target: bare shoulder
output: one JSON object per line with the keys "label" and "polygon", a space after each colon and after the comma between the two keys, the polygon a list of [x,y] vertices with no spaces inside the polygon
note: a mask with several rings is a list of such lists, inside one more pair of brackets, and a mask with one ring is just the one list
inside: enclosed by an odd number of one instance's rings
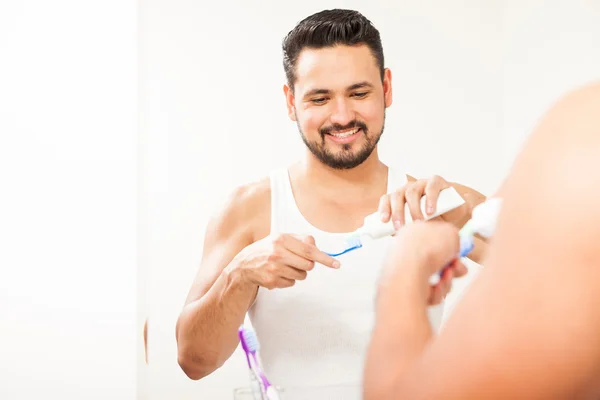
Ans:
{"label": "bare shoulder", "polygon": [[[595,290],[595,284],[600,278],[600,247],[594,243],[600,235],[600,112],[600,84],[596,83],[571,92],[558,101],[543,117],[518,156],[502,189],[504,202],[493,247],[490,256],[495,259],[504,271],[523,274],[523,268],[537,276],[545,276],[536,285],[547,286],[554,294],[554,299],[559,298],[558,293],[568,293],[572,301],[587,289],[590,296]],[[562,289],[551,290],[552,284]],[[524,239],[514,234],[522,232]]]}
{"label": "bare shoulder", "polygon": [[242,185],[234,189],[226,196],[220,209],[213,213],[205,230],[201,264],[188,294],[186,304],[196,300],[207,292],[227,265],[233,260],[240,251],[268,234],[270,223],[270,186],[269,179],[262,180]]}
{"label": "bare shoulder", "polygon": [[235,188],[226,196],[223,207],[213,214],[207,228],[207,235],[221,236],[221,234],[231,235],[236,233],[244,235],[249,243],[256,241],[268,234],[270,223],[270,204],[271,190],[269,178],[267,177],[259,180],[247,183],[239,186]]}
{"label": "bare shoulder", "polygon": [[[515,211],[543,220],[546,227],[561,226],[565,229],[571,229],[574,237],[592,234],[587,230],[600,228],[600,164],[600,82],[573,91],[556,103],[540,121],[537,128],[528,139],[516,160],[503,189],[509,207],[516,207]],[[535,205],[527,214],[521,207],[527,207]],[[549,229],[557,235],[565,235],[553,229]],[[552,217],[547,213],[557,213]]]}

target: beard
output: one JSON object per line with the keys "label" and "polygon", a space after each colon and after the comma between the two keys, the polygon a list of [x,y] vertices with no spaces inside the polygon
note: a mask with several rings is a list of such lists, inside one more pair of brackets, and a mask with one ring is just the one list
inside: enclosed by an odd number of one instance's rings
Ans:
{"label": "beard", "polygon": [[[384,110],[383,124],[380,132],[371,136],[367,127],[363,122],[355,120],[344,126],[336,124],[319,129],[321,140],[309,141],[303,133],[297,118],[296,119],[301,138],[307,147],[316,158],[324,164],[334,169],[342,170],[355,168],[368,159],[376,147],[384,131],[385,119],[385,112]],[[365,140],[363,144],[359,149],[352,151],[354,143],[340,144],[341,150],[335,153],[327,148],[325,135],[331,132],[346,130],[360,128],[362,134]]]}

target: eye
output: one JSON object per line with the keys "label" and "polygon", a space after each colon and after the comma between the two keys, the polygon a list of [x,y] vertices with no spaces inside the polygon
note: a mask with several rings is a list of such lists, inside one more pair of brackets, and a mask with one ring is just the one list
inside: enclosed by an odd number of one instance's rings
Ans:
{"label": "eye", "polygon": [[369,93],[367,92],[355,92],[357,93],[353,93],[353,96],[357,98],[363,98]]}
{"label": "eye", "polygon": [[317,99],[312,99],[311,102],[318,105],[321,104],[322,104],[328,99],[324,98],[315,98]]}

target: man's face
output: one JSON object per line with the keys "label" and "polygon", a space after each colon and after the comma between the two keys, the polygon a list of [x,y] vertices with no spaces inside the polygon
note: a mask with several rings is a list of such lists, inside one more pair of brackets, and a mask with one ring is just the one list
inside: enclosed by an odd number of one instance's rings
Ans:
{"label": "man's face", "polygon": [[368,158],[375,148],[383,132],[385,115],[385,109],[391,105],[391,73],[386,69],[383,83],[375,58],[366,45],[360,46],[341,46],[319,49],[304,49],[298,59],[296,70],[296,79],[293,93],[288,86],[284,86],[290,118],[297,122],[302,138],[309,149],[321,162],[335,169],[349,169],[358,166]]}

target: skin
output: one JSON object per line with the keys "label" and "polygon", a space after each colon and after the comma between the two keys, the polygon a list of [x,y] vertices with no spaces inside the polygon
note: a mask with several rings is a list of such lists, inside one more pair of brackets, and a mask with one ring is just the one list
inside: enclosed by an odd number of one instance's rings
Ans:
{"label": "skin", "polygon": [[[460,228],[469,220],[474,207],[486,200],[484,195],[466,186],[456,183],[451,183],[436,175],[428,179],[417,179],[408,175],[408,183],[403,187],[390,194],[386,194],[381,197],[378,210],[381,215],[381,220],[386,223],[391,219],[398,230],[405,225],[404,207],[408,205],[412,219],[417,221],[425,219],[420,207],[420,198],[425,195],[426,201],[426,216],[434,214],[437,201],[440,191],[452,186],[465,200],[465,204],[438,217],[431,219],[431,221],[447,221]],[[487,239],[476,235],[474,239],[474,248],[466,257],[477,263],[482,263],[487,247]]]}
{"label": "skin", "polygon": [[600,169],[597,162],[600,149],[600,84],[596,83],[574,91],[557,103],[542,120],[527,142],[500,191],[504,201],[496,232],[489,249],[485,268],[457,306],[440,334],[434,338],[426,316],[428,274],[453,259],[457,247],[456,228],[443,222],[414,225],[402,231],[386,262],[386,278],[379,291],[376,324],[365,365],[364,398],[381,400],[402,398],[419,399],[598,399],[600,395],[600,315],[597,284],[600,280],[600,249],[596,243],[600,233]]}
{"label": "skin", "polygon": [[[201,379],[222,366],[238,345],[237,331],[260,286],[269,289],[290,287],[298,280],[309,279],[315,262],[337,269],[339,264],[314,246],[314,237],[289,234],[270,236],[270,180],[266,179],[239,187],[230,197],[223,208],[214,215],[207,227],[201,263],[176,326],[179,365],[190,379]],[[374,58],[366,46],[339,46],[325,49],[305,49],[299,57],[294,88],[284,85],[284,93],[290,119],[296,122],[305,141],[321,148],[338,161],[352,160],[370,143],[375,143],[384,125],[384,110],[392,104],[391,72],[386,69],[383,83]],[[359,166],[344,169],[334,168],[323,162],[307,147],[304,158],[289,168],[289,175],[296,202],[300,211],[311,224],[322,230],[330,232],[350,232],[360,227],[366,215],[377,211],[382,197],[386,194],[388,167],[380,161],[376,147]],[[340,145],[321,133],[324,129],[351,124],[358,120],[367,127],[366,133],[350,145]],[[448,290],[449,277],[434,288],[430,300],[439,301]],[[459,224],[469,211],[466,207],[454,217]],[[474,198],[482,197],[477,191],[463,187],[463,191]]]}

